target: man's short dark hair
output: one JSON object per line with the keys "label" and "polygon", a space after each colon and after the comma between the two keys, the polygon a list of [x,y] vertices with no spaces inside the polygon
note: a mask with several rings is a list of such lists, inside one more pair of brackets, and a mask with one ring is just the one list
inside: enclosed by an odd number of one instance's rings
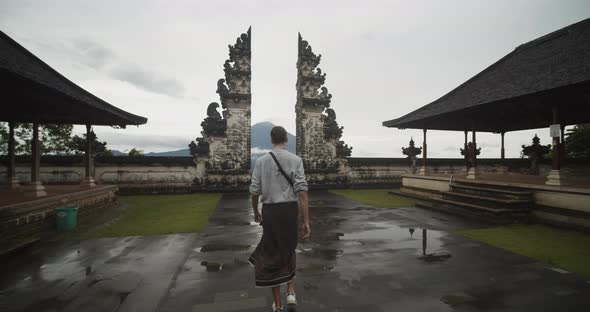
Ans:
{"label": "man's short dark hair", "polygon": [[282,144],[287,142],[287,131],[281,126],[275,126],[271,129],[270,133],[271,139],[272,144]]}

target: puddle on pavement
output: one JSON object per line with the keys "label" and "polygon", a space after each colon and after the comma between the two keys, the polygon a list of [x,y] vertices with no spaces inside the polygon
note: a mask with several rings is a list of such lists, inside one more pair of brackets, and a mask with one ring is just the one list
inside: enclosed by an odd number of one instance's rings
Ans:
{"label": "puddle on pavement", "polygon": [[343,250],[336,249],[322,248],[307,248],[300,250],[296,250],[297,253],[300,253],[306,256],[314,258],[321,258],[325,260],[336,260],[343,252]]}
{"label": "puddle on pavement", "polygon": [[335,267],[333,266],[329,266],[317,264],[310,264],[303,267],[297,269],[298,272],[308,274],[315,274],[330,271]]}
{"label": "puddle on pavement", "polygon": [[344,234],[339,232],[326,232],[328,233],[323,233],[312,236],[311,240],[314,241],[320,242],[335,241],[339,241],[342,236],[344,236]]}
{"label": "puddle on pavement", "polygon": [[206,252],[225,251],[241,251],[249,249],[251,245],[227,244],[207,244],[205,245],[204,245],[200,248],[200,252]]}
{"label": "puddle on pavement", "polygon": [[201,262],[201,266],[203,266],[207,272],[233,271],[240,268],[250,265],[249,262],[243,260],[237,259],[233,259],[235,260],[227,262],[209,261],[205,261]]}
{"label": "puddle on pavement", "polygon": [[[388,248],[401,249],[416,248],[419,253],[423,256],[430,251],[438,251],[443,244],[441,240],[446,234],[442,232],[433,230],[420,229],[401,227],[391,222],[368,222],[365,230],[357,231],[349,233],[345,233],[339,239],[343,241],[381,241],[393,243]],[[439,254],[427,260],[441,259],[442,260],[448,258],[446,255]]]}
{"label": "puddle on pavement", "polygon": [[471,289],[467,292],[460,291],[443,295],[440,300],[445,303],[454,308],[460,307],[464,305],[473,307],[479,310],[486,310],[505,307],[504,298],[505,294],[497,289],[486,287]]}

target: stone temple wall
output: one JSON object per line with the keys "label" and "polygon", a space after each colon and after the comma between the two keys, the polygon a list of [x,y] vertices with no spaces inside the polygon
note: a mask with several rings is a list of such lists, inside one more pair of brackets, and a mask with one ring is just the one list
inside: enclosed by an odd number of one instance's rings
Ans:
{"label": "stone temple wall", "polygon": [[[210,104],[207,110],[207,116],[201,124],[202,128],[201,136],[191,143],[189,147],[197,165],[196,176],[194,180],[194,187],[208,190],[217,189],[221,190],[242,189],[246,188],[250,181],[251,135],[251,28],[246,33],[242,34],[236,41],[235,45],[229,45],[229,57],[224,64],[225,79],[218,79],[216,91],[219,95],[221,104],[214,102]],[[223,112],[217,112],[220,105]]]}
{"label": "stone temple wall", "polygon": [[337,184],[346,182],[346,157],[350,156],[351,150],[341,139],[343,127],[338,126],[335,111],[330,106],[332,96],[324,85],[326,76],[318,66],[322,55],[316,55],[309,44],[299,34],[298,41],[297,80],[296,87],[297,93],[296,108],[296,152],[303,160],[305,169],[312,183],[315,181],[319,184]]}
{"label": "stone temple wall", "polygon": [[[96,159],[93,177],[98,185],[117,185],[121,193],[185,193],[195,191],[246,191],[249,184],[249,174],[245,174],[247,180],[238,187],[232,185],[231,177],[223,173],[208,173],[203,163],[195,163],[193,157],[101,157]],[[346,158],[346,164],[342,163],[338,171],[309,173],[305,174],[312,188],[353,188],[370,187],[374,188],[399,186],[402,174],[412,173],[411,161],[405,158],[355,158]],[[41,160],[41,181],[45,184],[79,184],[85,178],[85,167],[81,156],[44,156]],[[526,159],[479,159],[478,167],[482,173],[529,173],[530,161]],[[459,174],[464,173],[463,159],[429,159],[429,172],[436,174]],[[586,178],[590,169],[590,164],[586,161],[569,161],[561,169],[568,173],[568,179]],[[16,171],[18,180],[22,183],[30,182],[30,157],[18,156]],[[0,156],[0,184],[6,184],[6,157]],[[551,167],[550,161],[540,162],[539,175],[545,175]],[[207,175],[208,185],[193,185],[194,180]]]}

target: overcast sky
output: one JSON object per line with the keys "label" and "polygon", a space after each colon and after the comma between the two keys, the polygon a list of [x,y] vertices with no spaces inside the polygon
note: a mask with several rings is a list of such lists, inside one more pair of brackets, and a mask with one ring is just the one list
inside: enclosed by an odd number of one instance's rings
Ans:
{"label": "overcast sky", "polygon": [[[421,146],[421,130],[399,130],[382,127],[382,121],[399,117],[440,97],[525,42],[590,17],[590,1],[501,0],[487,1],[255,1],[153,1],[149,0],[133,1],[48,1],[0,0],[0,29],[71,80],[117,107],[148,118],[147,125],[120,130],[97,126],[94,131],[112,149],[127,150],[135,146],[148,152],[181,149],[201,133],[200,125],[210,102],[219,100],[216,92],[216,81],[223,76],[223,63],[228,57],[228,46],[252,24],[253,75],[252,80],[252,122],[268,121],[285,126],[290,132],[295,133],[295,123],[297,32],[309,41],[315,52],[323,54],[321,68],[327,75],[326,85],[332,94],[332,105],[344,130],[343,139],[354,148],[352,156],[402,157],[401,147],[406,146],[412,135]],[[429,131],[428,136],[428,152],[430,157],[461,157],[458,150],[463,144],[463,132]],[[528,144],[535,133],[539,134],[542,143],[550,144],[548,128],[506,134],[507,157],[518,157],[523,144]],[[477,138],[483,157],[499,157],[500,135],[482,134]]]}

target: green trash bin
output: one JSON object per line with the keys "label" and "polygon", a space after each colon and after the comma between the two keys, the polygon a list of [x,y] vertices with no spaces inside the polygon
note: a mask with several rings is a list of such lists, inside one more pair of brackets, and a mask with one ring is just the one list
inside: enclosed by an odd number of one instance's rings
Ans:
{"label": "green trash bin", "polygon": [[62,207],[60,208],[56,208],[57,230],[60,231],[71,231],[75,229],[77,222],[77,213],[78,207]]}

